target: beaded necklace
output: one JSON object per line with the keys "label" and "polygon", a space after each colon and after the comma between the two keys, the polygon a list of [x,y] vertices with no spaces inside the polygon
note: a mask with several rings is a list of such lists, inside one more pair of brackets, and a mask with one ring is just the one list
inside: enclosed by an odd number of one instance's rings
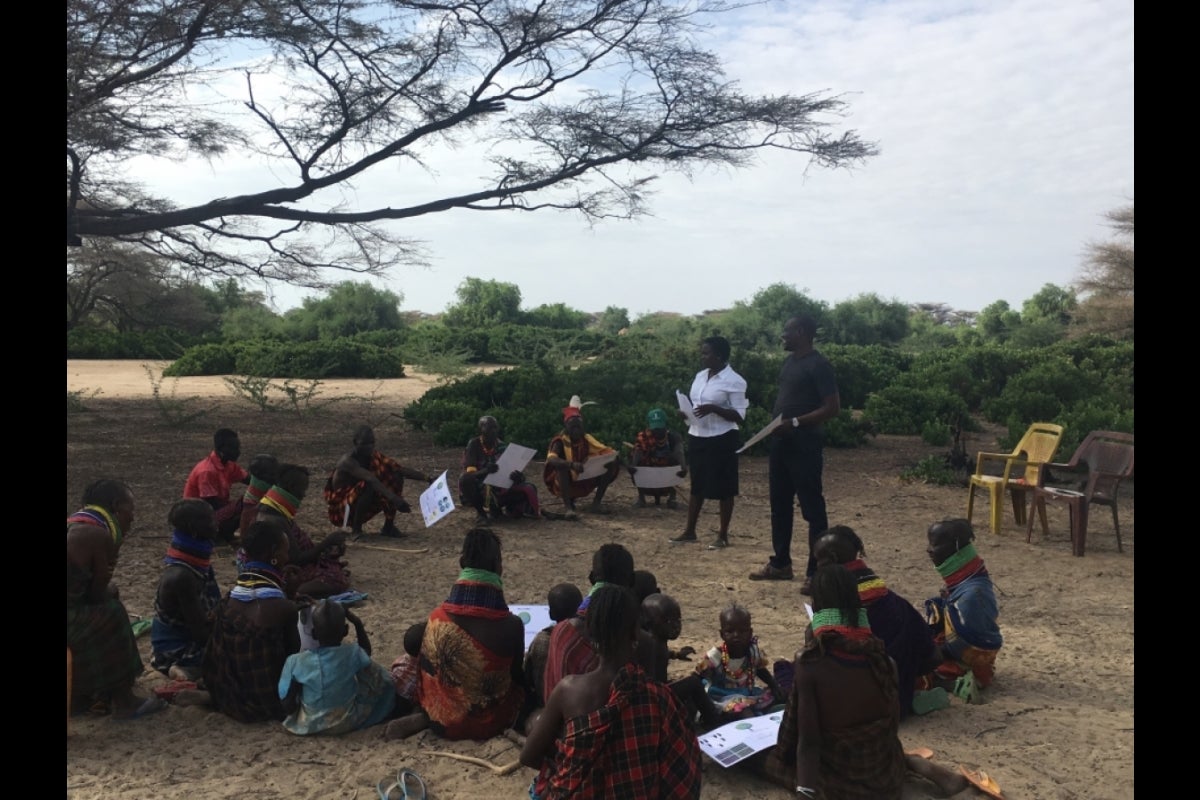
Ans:
{"label": "beaded necklace", "polygon": [[260,504],[276,511],[286,518],[289,523],[293,520],[300,502],[296,497],[276,485],[269,490],[260,500]]}
{"label": "beaded necklace", "polygon": [[751,638],[751,640],[741,667],[735,669],[730,667],[730,657],[728,651],[728,643],[723,641],[720,646],[722,665],[722,672],[730,679],[736,682],[747,676],[748,680],[747,687],[753,687],[755,676],[753,667],[757,650],[757,636]]}
{"label": "beaded necklace", "polygon": [[67,519],[67,525],[78,524],[92,525],[104,528],[108,531],[115,545],[119,547],[123,540],[123,532],[112,514],[106,509],[98,505],[88,505]]}
{"label": "beaded necklace", "polygon": [[480,448],[484,456],[490,459],[496,452],[496,448],[499,442],[499,439],[490,449],[484,440],[484,437],[480,436],[479,439]]}
{"label": "beaded necklace", "polygon": [[260,599],[286,597],[283,588],[284,579],[281,573],[272,565],[259,561],[248,561],[238,577],[235,585],[230,592],[230,598],[245,602]]}
{"label": "beaded necklace", "polygon": [[973,543],[966,543],[956,552],[940,564],[936,565],[937,571],[943,578],[945,584],[948,588],[952,588],[974,574],[986,574],[986,569],[983,561],[978,555]]}

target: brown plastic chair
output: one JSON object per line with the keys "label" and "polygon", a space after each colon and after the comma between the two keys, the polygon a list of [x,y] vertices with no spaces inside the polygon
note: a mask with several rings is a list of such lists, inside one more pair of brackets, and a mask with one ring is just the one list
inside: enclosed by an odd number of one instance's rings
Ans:
{"label": "brown plastic chair", "polygon": [[[1011,453],[978,452],[976,473],[970,478],[967,520],[972,519],[976,488],[983,488],[988,491],[990,504],[990,526],[993,534],[1000,534],[1003,498],[1006,490],[1011,493],[1015,522],[1023,525],[1026,521],[1026,492],[1041,484],[1041,468],[1054,457],[1063,433],[1062,426],[1050,423],[1033,423]],[[1003,462],[1001,475],[986,474],[985,467],[990,462]]]}
{"label": "brown plastic chair", "polygon": [[1068,505],[1073,555],[1083,557],[1085,550],[1090,505],[1103,505],[1111,508],[1118,552],[1123,552],[1120,535],[1117,499],[1121,481],[1134,475],[1134,435],[1126,433],[1109,431],[1093,431],[1087,436],[1067,463],[1050,463],[1049,468],[1076,471],[1083,466],[1087,471],[1085,479],[1078,484],[1078,489],[1065,489],[1038,485],[1032,491],[1031,508],[1027,525],[1027,541],[1031,540],[1035,509],[1040,518],[1044,538],[1048,533],[1045,502],[1056,502]]}

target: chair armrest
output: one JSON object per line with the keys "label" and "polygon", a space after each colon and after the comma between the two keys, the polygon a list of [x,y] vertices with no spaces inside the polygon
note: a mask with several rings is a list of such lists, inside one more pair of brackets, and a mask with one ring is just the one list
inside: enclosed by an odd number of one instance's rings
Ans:
{"label": "chair armrest", "polygon": [[1008,476],[1011,472],[1014,465],[1027,463],[1024,456],[1015,455],[1011,453],[998,453],[980,452],[977,456],[977,462],[975,474],[980,475],[984,474],[983,469],[985,462],[990,461],[1000,461],[1004,462],[1004,466],[1001,477],[1007,480]]}

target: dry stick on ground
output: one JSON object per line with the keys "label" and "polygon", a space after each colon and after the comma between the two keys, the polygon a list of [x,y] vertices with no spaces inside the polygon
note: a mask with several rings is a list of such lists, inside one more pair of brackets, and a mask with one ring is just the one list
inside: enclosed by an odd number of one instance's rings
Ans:
{"label": "dry stick on ground", "polygon": [[510,774],[515,771],[521,766],[519,760],[503,765],[497,765],[483,759],[451,752],[443,751],[430,751],[430,755],[447,757],[452,759],[485,767],[491,770],[494,774],[502,776]]}
{"label": "dry stick on ground", "polygon": [[415,549],[403,549],[391,547],[371,545],[359,543],[353,543],[352,546],[356,549],[360,548],[407,554],[421,554],[429,552],[429,548]]}

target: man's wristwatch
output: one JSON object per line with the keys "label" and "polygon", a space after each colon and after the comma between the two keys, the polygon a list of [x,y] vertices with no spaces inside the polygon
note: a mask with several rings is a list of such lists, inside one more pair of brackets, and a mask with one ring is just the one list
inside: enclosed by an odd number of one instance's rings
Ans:
{"label": "man's wristwatch", "polygon": [[799,418],[797,417],[793,417],[791,421],[794,428],[798,428],[799,426]]}

